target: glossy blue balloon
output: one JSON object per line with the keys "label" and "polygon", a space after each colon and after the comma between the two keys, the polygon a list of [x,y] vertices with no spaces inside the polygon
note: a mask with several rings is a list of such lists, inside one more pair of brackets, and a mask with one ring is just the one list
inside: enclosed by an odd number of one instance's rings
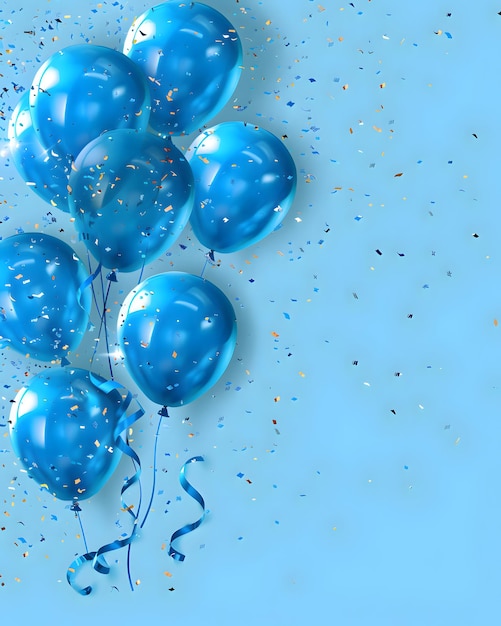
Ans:
{"label": "glossy blue balloon", "polygon": [[106,394],[100,387],[106,380],[83,369],[65,368],[49,369],[32,378],[28,384],[17,393],[11,409],[9,424],[12,448],[31,478],[61,500],[83,500],[97,493],[104,485],[115,469],[122,453],[116,446],[114,432],[124,408],[122,395],[115,389]]}
{"label": "glossy blue balloon", "polygon": [[241,73],[242,48],[239,38],[231,23],[220,13],[207,5],[197,2],[180,3],[176,0],[158,5],[148,10],[135,20],[125,40],[124,51],[141,69],[148,80],[151,92],[151,109],[150,124],[154,130],[164,135],[190,133],[199,128],[223,108],[235,89]]}
{"label": "glossy blue balloon", "polygon": [[19,352],[44,361],[62,358],[68,351],[76,349],[80,343],[87,327],[91,305],[91,291],[81,287],[88,278],[88,274],[83,264],[69,245],[52,236],[36,233],[22,233],[0,240],[0,347],[8,345]]}
{"label": "glossy blue balloon", "polygon": [[236,322],[233,307],[221,290],[211,283],[199,277],[182,272],[173,271],[153,276],[147,279],[129,293],[121,308],[118,321],[118,337],[121,350],[125,358],[126,368],[138,386],[149,399],[161,405],[178,406],[186,404],[196,399],[217,382],[231,360],[236,340]]}
{"label": "glossy blue balloon", "polygon": [[196,192],[194,208],[190,220],[194,232],[201,243],[210,249],[225,253],[240,250],[260,240],[273,231],[282,222],[292,203],[295,193],[297,176],[294,161],[283,143],[273,134],[263,129],[240,122],[225,122],[210,128],[196,138],[187,151],[187,157],[194,175]]}
{"label": "glossy blue balloon", "polygon": [[8,128],[9,146],[13,161],[19,173],[29,187],[52,206],[68,212],[67,193],[68,178],[71,168],[71,161],[58,145],[46,149],[40,142],[39,135],[32,122],[29,101],[29,92],[25,92],[13,112]]}
{"label": "glossy blue balloon", "polygon": [[118,130],[103,134],[86,146],[75,161],[69,181],[70,194],[69,199],[70,212],[75,219],[75,225],[88,249],[105,267],[126,271],[132,271],[157,258],[175,241],[187,223],[193,206],[194,189],[191,168],[182,154],[169,139],[163,139],[150,133],[127,130]]}
{"label": "glossy blue balloon", "polygon": [[145,130],[148,124],[150,99],[148,87],[143,74],[131,60],[122,53],[106,47],[89,44],[70,46],[59,51],[46,60],[35,75],[30,92],[30,102],[33,123],[39,134],[41,143],[46,148],[57,145],[57,150],[74,159],[87,143],[99,136],[102,132],[122,128]]}

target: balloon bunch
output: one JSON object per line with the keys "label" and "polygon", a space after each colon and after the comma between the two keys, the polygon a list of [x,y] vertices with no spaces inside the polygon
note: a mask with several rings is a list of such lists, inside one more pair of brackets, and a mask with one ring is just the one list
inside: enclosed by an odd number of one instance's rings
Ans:
{"label": "balloon bunch", "polygon": [[[160,257],[176,240],[189,221],[198,240],[213,253],[238,251],[262,239],[280,224],[292,203],[297,181],[293,159],[278,137],[261,128],[241,122],[224,122],[201,132],[183,155],[171,138],[196,131],[222,109],[236,88],[241,72],[242,47],[236,30],[222,14],[199,1],[185,4],[171,0],[150,9],[135,20],[126,37],[123,52],[91,44],[66,47],[45,60],[13,112],[8,129],[13,162],[29,187],[52,206],[69,213],[89,256],[89,272],[68,245],[51,236],[25,232],[0,241],[0,342],[30,357],[64,365],[35,376],[16,396],[9,421],[13,448],[29,475],[57,498],[72,501],[72,510],[79,512],[78,502],[97,493],[114,471],[122,451],[132,459],[136,473],[124,481],[122,494],[138,480],[142,464],[122,433],[145,412],[140,408],[128,415],[132,395],[113,379],[107,380],[91,372],[71,367],[67,356],[83,339],[91,312],[93,281],[107,267],[109,286],[118,272],[141,271],[138,284],[125,298],[118,315],[117,334],[126,369],[145,396],[161,406],[160,419],[172,408],[192,402],[217,382],[231,360],[236,343],[236,318],[232,305],[223,292],[204,278],[172,270],[141,280],[145,265]],[[92,587],[78,588],[72,578],[80,565],[89,560],[100,573],[110,571],[103,554],[131,543],[139,523],[139,513],[122,503],[133,519],[130,536],[83,555],[71,565],[67,579],[78,592],[88,595]],[[181,561],[184,557],[172,547],[172,541],[200,524],[201,520],[172,534],[170,555]],[[204,507],[203,499],[184,478],[185,464],[180,473],[181,486]],[[106,334],[106,298],[103,294],[102,326]],[[99,262],[93,272],[90,254]]]}

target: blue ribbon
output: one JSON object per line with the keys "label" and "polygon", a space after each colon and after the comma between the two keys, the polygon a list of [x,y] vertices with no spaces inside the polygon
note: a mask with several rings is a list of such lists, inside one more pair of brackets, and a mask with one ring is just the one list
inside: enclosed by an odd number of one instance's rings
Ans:
{"label": "blue ribbon", "polygon": [[[137,521],[141,504],[141,495],[139,499],[137,515],[132,511],[132,507],[127,505],[123,498],[124,493],[133,485],[140,480],[141,468],[140,460],[135,451],[129,446],[127,434],[125,441],[121,435],[136,421],[144,415],[144,411],[140,405],[138,410],[129,415],[126,414],[132,400],[132,394],[128,392],[120,407],[120,415],[114,431],[115,446],[123,453],[130,457],[137,468],[133,476],[125,479],[121,491],[121,500],[122,508],[129,513],[133,521],[132,531],[128,537],[114,541],[101,547],[97,551],[89,552],[76,558],[69,567],[67,573],[67,580],[71,587],[81,595],[89,595],[92,590],[91,586],[79,587],[74,580],[79,569],[83,564],[90,561],[94,569],[99,573],[106,574],[110,573],[110,568],[103,555],[131,544],[137,532]],[[114,380],[100,381],[90,372],[89,377],[92,383],[107,394],[124,387]],[[130,587],[134,590],[128,561],[128,575]]]}
{"label": "blue ribbon", "polygon": [[179,478],[180,483],[184,490],[194,499],[199,503],[202,508],[203,512],[200,518],[193,523],[187,524],[172,534],[170,541],[169,556],[178,561],[184,561],[185,555],[175,549],[172,545],[176,539],[194,530],[200,526],[205,516],[205,503],[203,498],[199,492],[187,481],[185,474],[187,465],[191,463],[204,461],[204,458],[200,456],[196,456],[191,458],[185,462],[180,471]]}
{"label": "blue ribbon", "polygon": [[80,286],[77,291],[77,300],[80,306],[83,308],[81,303],[83,291],[97,278],[101,271],[102,265],[100,262],[97,267],[94,272],[93,272],[84,280]]}

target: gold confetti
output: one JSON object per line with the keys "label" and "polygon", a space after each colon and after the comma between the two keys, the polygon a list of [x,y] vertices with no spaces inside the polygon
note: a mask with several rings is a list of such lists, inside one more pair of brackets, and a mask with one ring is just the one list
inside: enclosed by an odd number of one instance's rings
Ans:
{"label": "gold confetti", "polygon": [[175,358],[173,359],[177,358],[178,354],[175,350],[172,353],[172,358]]}

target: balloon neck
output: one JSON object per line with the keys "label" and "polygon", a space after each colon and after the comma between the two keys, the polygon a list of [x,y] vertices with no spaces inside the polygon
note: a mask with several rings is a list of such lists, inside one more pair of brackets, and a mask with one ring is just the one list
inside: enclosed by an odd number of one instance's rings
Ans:
{"label": "balloon neck", "polygon": [[159,415],[163,417],[169,417],[168,409],[167,406],[164,405],[158,412]]}
{"label": "balloon neck", "polygon": [[75,500],[73,504],[71,505],[70,510],[74,511],[76,516],[77,514],[77,513],[81,511],[78,501]]}

